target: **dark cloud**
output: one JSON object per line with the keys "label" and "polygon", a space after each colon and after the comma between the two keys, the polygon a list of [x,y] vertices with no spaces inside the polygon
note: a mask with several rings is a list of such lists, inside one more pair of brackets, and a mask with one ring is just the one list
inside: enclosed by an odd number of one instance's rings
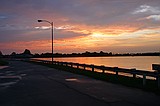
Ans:
{"label": "dark cloud", "polygon": [[75,32],[62,30],[55,30],[55,39],[60,39],[64,38],[62,39],[70,38],[74,38],[80,36],[86,36],[90,34],[86,34]]}
{"label": "dark cloud", "polygon": [[[15,21],[16,19],[20,22],[27,20],[36,19],[40,17],[40,18],[44,18],[46,17],[50,19],[58,19],[57,15],[69,18],[68,22],[80,23],[84,23],[90,25],[98,25],[115,24],[120,21],[123,22],[127,19],[131,21],[136,17],[132,17],[130,13],[140,6],[145,4],[149,5],[158,6],[159,1],[157,0],[152,0],[156,2],[150,2],[150,0],[120,0],[122,1],[116,0],[86,0],[44,0],[35,0],[37,1],[29,0],[10,0],[12,1],[5,0],[1,0],[0,3],[0,13],[2,12],[9,15],[11,20]],[[32,21],[27,24],[34,22]],[[14,17],[10,17],[13,15],[14,15]]]}

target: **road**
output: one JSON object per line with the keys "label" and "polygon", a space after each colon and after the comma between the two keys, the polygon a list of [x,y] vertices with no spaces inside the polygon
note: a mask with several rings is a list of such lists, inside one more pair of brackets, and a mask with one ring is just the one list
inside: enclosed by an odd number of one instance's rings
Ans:
{"label": "road", "polygon": [[10,61],[9,67],[5,67],[0,69],[0,106],[143,106],[141,105],[150,106],[160,106],[160,96],[150,92],[146,92],[142,90],[134,88],[123,86],[118,84],[114,84],[94,79],[84,76],[78,75],[60,70],[55,69],[44,66],[32,64],[30,63],[18,61]]}

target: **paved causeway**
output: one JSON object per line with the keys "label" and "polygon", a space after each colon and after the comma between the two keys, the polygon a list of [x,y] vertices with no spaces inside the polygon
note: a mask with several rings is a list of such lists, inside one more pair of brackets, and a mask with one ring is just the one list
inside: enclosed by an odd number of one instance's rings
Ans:
{"label": "paved causeway", "polygon": [[148,106],[160,106],[160,96],[153,93],[146,92],[139,89],[133,88],[101,81],[90,78],[83,76],[74,74],[59,70],[29,63],[18,61],[10,61],[9,67],[5,67],[0,69],[0,106],[143,106],[141,105]]}

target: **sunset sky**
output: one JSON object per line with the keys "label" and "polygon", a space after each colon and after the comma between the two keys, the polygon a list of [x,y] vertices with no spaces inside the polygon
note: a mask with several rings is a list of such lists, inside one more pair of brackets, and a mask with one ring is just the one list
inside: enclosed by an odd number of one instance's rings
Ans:
{"label": "sunset sky", "polygon": [[53,21],[55,25],[54,48],[54,52],[63,53],[72,53],[83,52],[87,51],[94,52],[92,51],[98,52],[100,51],[118,53],[123,53],[130,52],[128,53],[139,52],[160,52],[160,0],[0,0],[0,50],[4,54],[11,54],[12,52],[21,53],[26,49],[30,49],[32,53],[38,53],[51,52],[51,25],[45,22],[41,23],[36,22],[39,19],[43,19],[47,20],[51,22]]}

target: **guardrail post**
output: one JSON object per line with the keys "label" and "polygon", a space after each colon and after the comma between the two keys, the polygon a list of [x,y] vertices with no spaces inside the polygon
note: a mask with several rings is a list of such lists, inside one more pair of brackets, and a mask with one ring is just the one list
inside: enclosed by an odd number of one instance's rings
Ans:
{"label": "guardrail post", "polygon": [[157,84],[159,89],[160,87],[160,77],[158,75],[157,79],[157,83],[159,84]]}
{"label": "guardrail post", "polygon": [[84,67],[84,71],[86,67],[85,63],[83,67]]}
{"label": "guardrail post", "polygon": [[146,84],[146,74],[143,74],[143,86],[147,85]]}
{"label": "guardrail post", "polygon": [[105,73],[105,71],[106,70],[102,69],[102,73]]}
{"label": "guardrail post", "polygon": [[79,64],[77,64],[77,69],[79,69]]}
{"label": "guardrail post", "polygon": [[74,64],[70,63],[71,67],[73,67],[73,65]]}
{"label": "guardrail post", "polygon": [[136,78],[136,72],[135,74],[136,68],[132,68],[134,69],[131,69],[132,75],[133,73],[133,78]]}
{"label": "guardrail post", "polygon": [[58,65],[63,65],[63,62],[58,62]]}
{"label": "guardrail post", "polygon": [[59,65],[64,66],[64,62],[60,62],[62,63]]}
{"label": "guardrail post", "polygon": [[152,70],[156,70],[155,71],[157,75],[156,77],[158,88],[160,88],[160,64],[152,64]]}
{"label": "guardrail post", "polygon": [[92,69],[92,72],[94,72],[94,65],[91,65]]}
{"label": "guardrail post", "polygon": [[115,70],[117,77],[118,75],[118,67],[114,67],[114,72]]}
{"label": "guardrail post", "polygon": [[67,61],[66,63],[65,63],[67,67],[68,65]]}
{"label": "guardrail post", "polygon": [[160,73],[157,73],[156,79],[158,88],[160,88]]}
{"label": "guardrail post", "polygon": [[101,67],[102,71],[102,73],[105,73],[105,69],[103,68],[106,67],[102,65]]}

